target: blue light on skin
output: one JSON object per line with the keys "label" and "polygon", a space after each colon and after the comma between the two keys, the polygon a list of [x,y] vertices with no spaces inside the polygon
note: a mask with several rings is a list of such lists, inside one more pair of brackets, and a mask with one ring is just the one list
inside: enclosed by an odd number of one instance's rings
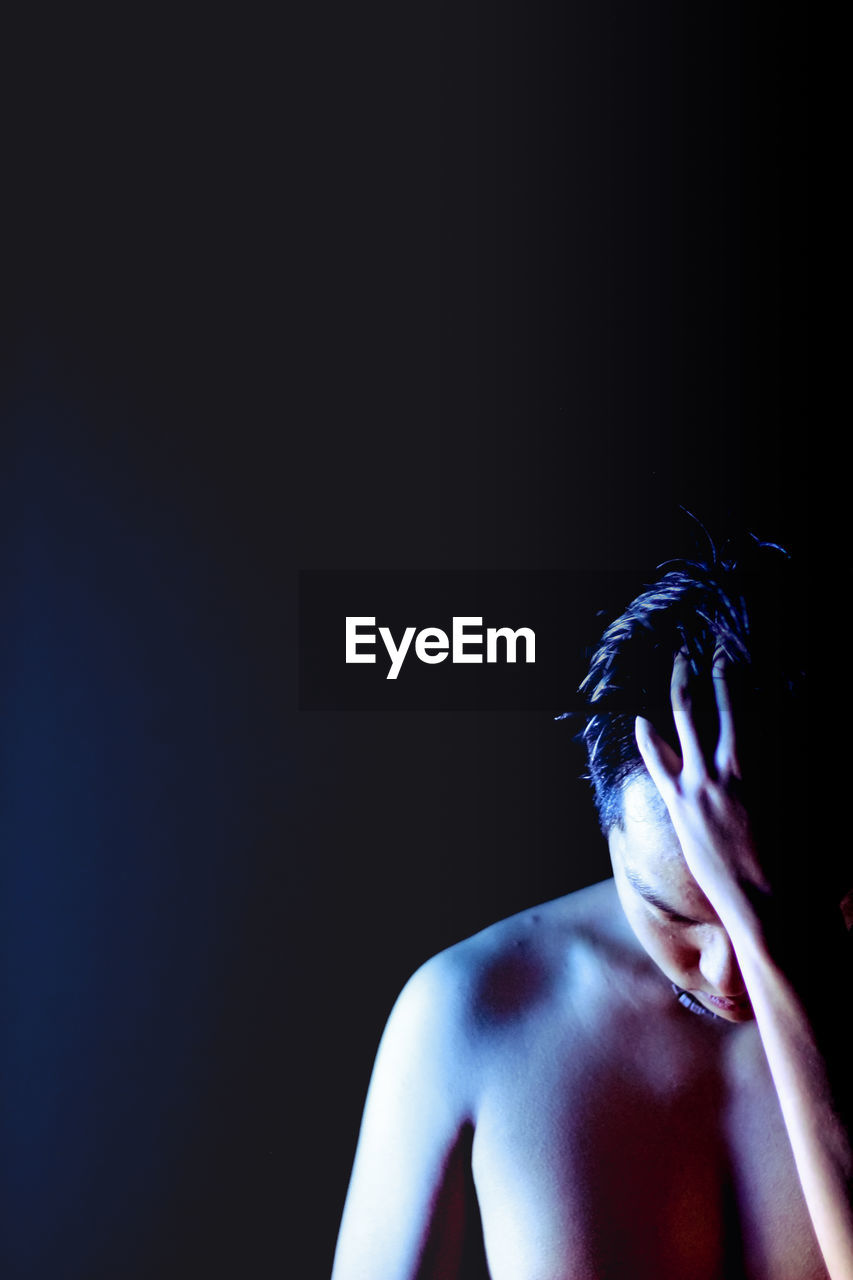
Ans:
{"label": "blue light on skin", "polygon": [[706,1009],[733,1023],[749,1022],[754,1016],[731,942],[716,913],[689,870],[665,808],[650,778],[644,774],[628,783],[623,794],[623,823],[610,832],[609,844],[617,891],[627,918],[641,945],[667,978]]}

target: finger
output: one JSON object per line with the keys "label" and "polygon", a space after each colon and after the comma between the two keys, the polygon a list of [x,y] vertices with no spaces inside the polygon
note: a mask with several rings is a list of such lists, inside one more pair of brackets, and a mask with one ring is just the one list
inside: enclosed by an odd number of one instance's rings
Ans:
{"label": "finger", "polygon": [[712,677],[719,724],[719,736],[715,756],[715,764],[719,774],[726,774],[740,778],[740,769],[737,753],[734,717],[727,675],[728,662],[724,653],[717,651],[712,666]]}
{"label": "finger", "polygon": [[639,751],[645,765],[659,793],[664,796],[681,773],[682,767],[682,760],[669,744],[660,735],[649,720],[637,715],[635,723],[635,735]]}
{"label": "finger", "polygon": [[672,712],[682,754],[683,770],[688,776],[698,777],[706,772],[702,749],[693,719],[690,689],[690,666],[688,656],[684,653],[679,651],[674,660],[670,687]]}

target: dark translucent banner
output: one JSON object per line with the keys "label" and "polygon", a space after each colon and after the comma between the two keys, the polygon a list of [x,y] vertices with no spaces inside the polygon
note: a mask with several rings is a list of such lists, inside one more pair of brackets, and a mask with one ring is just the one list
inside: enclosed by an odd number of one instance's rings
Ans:
{"label": "dark translucent banner", "polygon": [[577,691],[593,647],[611,615],[620,611],[637,587],[637,576],[626,573],[523,571],[306,571],[299,575],[299,706],[305,710],[525,710],[559,713],[583,707]]}

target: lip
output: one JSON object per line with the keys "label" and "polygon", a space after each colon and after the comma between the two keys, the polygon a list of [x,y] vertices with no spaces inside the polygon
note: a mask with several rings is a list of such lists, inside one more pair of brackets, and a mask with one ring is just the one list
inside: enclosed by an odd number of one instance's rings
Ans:
{"label": "lip", "polygon": [[709,993],[702,992],[697,994],[710,1005],[722,1012],[743,1016],[752,1013],[751,1005],[748,996],[743,996],[734,998],[717,996]]}

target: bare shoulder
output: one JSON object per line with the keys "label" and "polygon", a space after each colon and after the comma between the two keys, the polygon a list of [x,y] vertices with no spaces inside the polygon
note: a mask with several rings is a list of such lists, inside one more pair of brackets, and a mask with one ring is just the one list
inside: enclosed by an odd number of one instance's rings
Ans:
{"label": "bare shoulder", "polygon": [[[596,974],[617,942],[613,923],[620,913],[611,881],[517,914],[434,956],[417,970],[398,997],[383,1034],[370,1085],[336,1256],[334,1280],[375,1275],[403,1280],[427,1276],[444,1277],[458,1273],[473,1136],[485,1098],[494,1096],[495,1085],[515,1079],[518,1061],[532,1042],[541,1044],[558,1005],[563,1014],[577,1002],[571,994],[589,986],[577,977],[585,967]],[[441,1257],[430,1256],[435,1242],[441,1242]]]}
{"label": "bare shoulder", "polygon": [[532,908],[500,921],[430,958],[413,974],[397,998],[380,1043],[368,1101],[382,1097],[382,1115],[392,1115],[391,1100],[402,1111],[416,1097],[418,1114],[430,1117],[431,1132],[452,1134],[475,1119],[484,1083],[510,1057],[516,1057],[528,1031],[548,1024],[557,1009],[564,1026],[568,1010],[588,1008],[597,988],[605,987],[607,970],[618,961],[620,948],[626,948],[625,927],[612,879]]}
{"label": "bare shoulder", "polygon": [[508,1031],[516,1031],[521,1021],[546,1015],[556,1000],[565,1010],[567,997],[588,984],[589,973],[605,973],[611,966],[628,961],[634,950],[611,879],[563,897],[532,907],[494,924],[433,957],[417,971],[401,995],[399,1005],[414,1018],[427,1019],[442,1045],[452,1050],[451,1060],[462,1063],[463,1078],[472,1080],[471,1057]]}

